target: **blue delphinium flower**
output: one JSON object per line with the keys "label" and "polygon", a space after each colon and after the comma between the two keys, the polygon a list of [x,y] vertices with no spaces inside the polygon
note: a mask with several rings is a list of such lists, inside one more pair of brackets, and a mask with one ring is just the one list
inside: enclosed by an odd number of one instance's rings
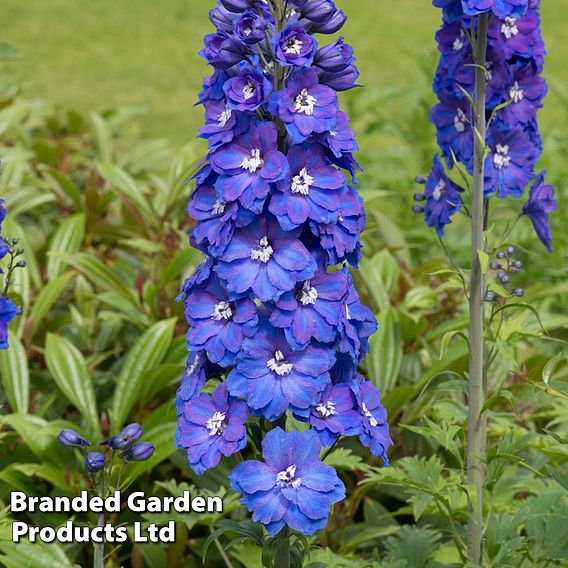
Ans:
{"label": "blue delphinium flower", "polygon": [[85,468],[88,472],[92,473],[96,473],[104,469],[106,459],[104,454],[97,452],[90,452],[86,455],[85,462]]}
{"label": "blue delphinium flower", "polygon": [[218,465],[222,455],[229,456],[243,449],[246,445],[246,435],[245,422],[248,417],[248,411],[247,404],[230,396],[226,384],[222,382],[212,395],[202,394],[184,403],[175,444],[180,448],[186,449],[190,465],[199,474]]}
{"label": "blue delphinium flower", "polygon": [[128,448],[142,436],[143,430],[141,426],[135,422],[125,427],[116,435],[101,443],[101,445],[110,447],[111,449],[124,450]]}
{"label": "blue delphinium flower", "polygon": [[63,429],[58,436],[59,442],[65,446],[70,447],[79,447],[83,448],[91,445],[90,441],[73,430],[69,429]]}
{"label": "blue delphinium flower", "polygon": [[545,172],[541,172],[530,190],[529,197],[523,209],[523,214],[527,216],[531,221],[538,237],[551,253],[552,251],[552,236],[549,221],[549,217],[557,208],[557,203],[554,197],[555,191],[553,186],[545,183]]}
{"label": "blue delphinium flower", "polygon": [[229,476],[232,487],[243,495],[241,502],[253,512],[253,520],[264,524],[271,535],[275,535],[286,525],[304,534],[310,535],[326,526],[331,507],[345,497],[345,488],[334,468],[326,465],[319,458],[321,444],[316,433],[312,431],[302,432],[285,432],[280,428],[275,428],[268,433],[262,442],[264,462],[256,461],[246,461],[238,465]]}
{"label": "blue delphinium flower", "polygon": [[9,345],[8,340],[8,324],[18,314],[19,310],[17,306],[10,300],[0,296],[0,350],[8,349]]}
{"label": "blue delphinium flower", "polygon": [[[390,443],[384,410],[374,392],[367,406],[380,423],[378,430],[372,427],[357,398],[364,379],[356,371],[369,349],[369,337],[377,328],[377,321],[356,292],[347,264],[356,268],[362,257],[361,234],[365,227],[363,200],[351,183],[356,184],[358,146],[347,115],[340,110],[337,92],[355,87],[359,75],[352,47],[341,37],[325,44],[314,37],[315,33],[334,34],[347,20],[332,0],[302,0],[267,2],[248,0],[221,0],[209,14],[217,32],[206,36],[201,54],[214,70],[204,81],[198,100],[205,108],[205,124],[198,134],[208,143],[208,152],[192,179],[195,184],[188,210],[193,221],[189,243],[207,256],[191,277],[185,280],[180,295],[189,329],[187,336],[188,359],[175,402],[178,419],[177,446],[186,450],[190,465],[198,474],[218,464],[222,455],[229,456],[246,448],[246,418],[256,423],[251,432],[265,432],[264,457],[274,468],[288,447],[297,446],[298,458],[273,472],[268,489],[251,488],[238,468],[233,472],[233,488],[244,491],[243,503],[252,511],[254,519],[265,524],[272,535],[286,525],[307,535],[325,526],[331,505],[343,497],[343,486],[334,471],[318,461],[320,445],[331,445],[341,437],[358,436],[382,457]],[[313,431],[291,436],[267,424],[276,421],[282,426],[291,415]],[[212,379],[221,382],[212,396],[201,392]],[[296,473],[309,476],[307,465],[317,473],[303,486]],[[383,444],[381,453],[377,451],[379,438]],[[258,436],[250,436],[258,447]]]}
{"label": "blue delphinium flower", "polygon": [[155,448],[153,444],[149,442],[140,442],[133,445],[129,448],[119,454],[119,457],[126,463],[133,461],[146,461],[154,454]]}
{"label": "blue delphinium flower", "polygon": [[[485,171],[485,194],[487,198],[521,197],[536,177],[535,168],[542,151],[542,140],[538,128],[537,113],[547,92],[547,87],[542,75],[545,51],[540,29],[539,0],[434,0],[434,5],[444,9],[444,23],[436,35],[440,53],[440,62],[434,81],[434,89],[440,101],[432,110],[431,119],[437,130],[437,139],[448,168],[453,169],[455,162],[462,164],[469,173],[473,174],[474,134],[469,100],[474,94],[475,72],[473,52],[468,36],[474,28],[477,15],[491,11],[492,17],[489,22],[486,70],[487,87],[486,110],[489,125],[486,142],[489,149]],[[439,235],[443,236],[445,227],[451,222],[452,216],[461,206],[458,185],[450,181],[436,157],[424,194],[416,194],[418,201],[428,200],[425,205],[415,205],[413,210],[425,214],[428,225],[436,228]],[[439,184],[443,184],[447,193],[442,192]],[[543,241],[546,246],[550,244],[545,236]],[[540,224],[539,235],[545,234]]]}

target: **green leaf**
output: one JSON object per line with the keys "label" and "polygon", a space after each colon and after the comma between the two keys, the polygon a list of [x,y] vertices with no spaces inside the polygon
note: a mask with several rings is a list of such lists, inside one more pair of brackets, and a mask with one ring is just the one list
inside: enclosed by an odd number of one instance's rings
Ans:
{"label": "green leaf", "polygon": [[138,339],[126,356],[123,368],[117,380],[115,391],[112,401],[111,413],[114,429],[118,430],[124,423],[136,402],[140,397],[143,391],[142,379],[151,369],[160,364],[166,354],[171,343],[176,321],[176,317],[155,324]]}
{"label": "green leaf", "polygon": [[69,281],[68,275],[62,275],[51,281],[42,287],[32,307],[30,314],[30,318],[31,322],[30,326],[29,335],[33,336],[40,326],[45,318],[50,312],[52,308],[64,291]]}
{"label": "green leaf", "polygon": [[379,389],[384,396],[395,387],[402,363],[403,357],[403,349],[400,324],[397,313],[391,309],[382,313],[379,317],[379,328],[375,335],[371,338],[370,342],[371,348],[369,360],[369,366],[370,378]]}
{"label": "green leaf", "polygon": [[17,58],[21,55],[18,50],[10,45],[5,43],[0,43],[0,60],[13,59]]}
{"label": "green leaf", "polygon": [[7,350],[0,351],[0,373],[5,394],[12,410],[17,413],[26,414],[29,409],[29,371],[26,352],[20,340],[13,335],[10,339],[10,348]]}
{"label": "green leaf", "polygon": [[84,358],[78,349],[68,339],[52,334],[47,334],[45,356],[47,366],[53,378],[63,393],[74,406],[82,413],[90,427],[93,434],[100,434],[100,424],[95,395],[93,381]]}
{"label": "green leaf", "polygon": [[63,271],[65,267],[65,263],[62,254],[66,254],[73,255],[78,251],[82,244],[85,234],[85,213],[79,213],[64,220],[59,226],[51,239],[48,251],[47,269],[48,279],[51,281],[58,277]]}
{"label": "green leaf", "polygon": [[544,384],[548,386],[553,375],[560,364],[564,361],[568,361],[568,357],[563,353],[558,353],[554,358],[547,362],[543,369],[542,376]]}
{"label": "green leaf", "polygon": [[548,472],[553,478],[559,484],[566,490],[568,491],[568,477],[560,470],[549,465],[545,465]]}
{"label": "green leaf", "polygon": [[483,274],[487,273],[489,269],[489,260],[490,260],[489,256],[485,251],[477,249],[477,254],[481,269]]}

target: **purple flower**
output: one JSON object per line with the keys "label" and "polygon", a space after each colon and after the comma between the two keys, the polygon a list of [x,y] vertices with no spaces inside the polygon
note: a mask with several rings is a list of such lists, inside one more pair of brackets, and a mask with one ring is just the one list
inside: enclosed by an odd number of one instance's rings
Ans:
{"label": "purple flower", "polygon": [[283,294],[277,302],[270,318],[271,323],[275,326],[284,330],[288,342],[293,349],[304,349],[313,338],[322,343],[331,343],[335,340],[338,330],[340,314],[347,290],[348,278],[345,271],[336,272],[328,274],[322,268],[313,279],[300,283],[294,291]]}
{"label": "purple flower", "polygon": [[149,442],[140,442],[135,444],[125,451],[119,454],[119,457],[126,463],[133,461],[146,461],[154,454],[155,448],[153,444]]}
{"label": "purple flower", "polygon": [[73,430],[69,429],[64,429],[58,436],[59,442],[65,446],[70,447],[79,447],[83,448],[91,445],[91,442]]}
{"label": "purple flower", "polygon": [[293,72],[286,82],[286,87],[281,91],[272,95],[271,106],[274,112],[285,122],[289,136],[295,144],[302,143],[313,133],[321,133],[335,129],[338,109],[337,95],[333,89],[319,84],[317,69],[300,69]]}
{"label": "purple flower", "polygon": [[183,411],[183,404],[199,395],[201,390],[212,373],[211,369],[214,365],[209,363],[204,351],[200,351],[195,353],[191,352],[188,354],[186,367],[182,376],[181,384],[176,394],[175,406],[178,417]]}
{"label": "purple flower", "polygon": [[458,20],[463,17],[463,11],[462,7],[461,0],[433,0],[433,6],[443,8],[444,20],[450,23],[454,22]]}
{"label": "purple flower", "polygon": [[359,77],[360,73],[355,65],[351,65],[342,70],[330,72],[326,71],[320,71],[318,76],[320,84],[325,85],[337,91],[345,91],[353,88],[359,86],[356,82]]}
{"label": "purple flower", "polygon": [[474,16],[487,11],[492,10],[495,15],[500,18],[512,17],[517,18],[525,15],[528,8],[529,0],[462,0],[462,5],[464,13],[470,16]]}
{"label": "purple flower", "polygon": [[102,470],[105,466],[105,455],[101,453],[97,452],[90,452],[86,455],[85,462],[85,467],[88,472],[92,473],[96,473]]}
{"label": "purple flower", "polygon": [[309,34],[305,30],[299,22],[294,21],[273,37],[272,42],[272,47],[277,60],[280,65],[284,67],[292,66],[299,67],[308,67],[312,64],[317,47],[317,41]]}
{"label": "purple flower", "polygon": [[347,186],[338,197],[340,206],[336,223],[327,224],[311,222],[310,227],[314,235],[318,236],[322,247],[328,255],[329,264],[334,265],[346,261],[356,268],[361,258],[361,245],[359,237],[365,226],[365,216],[362,197],[351,186]]}
{"label": "purple flower", "polygon": [[233,22],[234,22],[235,15],[225,7],[222,2],[218,7],[212,9],[209,13],[209,17],[211,21],[218,29],[223,31],[227,33],[232,33],[234,28]]}
{"label": "purple flower", "polygon": [[213,170],[219,174],[216,186],[223,201],[227,202],[239,200],[244,207],[259,212],[263,202],[270,190],[270,184],[284,179],[288,171],[288,164],[284,155],[277,150],[277,130],[273,123],[267,122],[254,122],[248,132],[240,136],[231,143],[213,152],[210,159]]}
{"label": "purple flower", "polygon": [[252,45],[261,41],[265,38],[266,28],[266,23],[263,18],[254,12],[249,10],[241,14],[234,24],[235,35],[244,43],[248,45]]}
{"label": "purple flower", "polygon": [[552,236],[549,221],[550,214],[557,210],[557,203],[554,198],[555,194],[554,186],[545,183],[545,172],[541,172],[530,190],[529,197],[523,209],[523,214],[528,216],[532,223],[537,236],[550,252],[552,252]]}
{"label": "purple flower", "polygon": [[317,433],[323,446],[332,446],[339,436],[356,436],[362,432],[362,418],[356,409],[357,405],[355,396],[351,388],[343,383],[336,385],[329,385],[323,393],[320,400],[311,410],[308,421]]}
{"label": "purple flower", "polygon": [[176,446],[181,449],[186,449],[190,465],[195,472],[200,475],[209,469],[218,465],[222,455],[228,457],[245,448],[246,444],[246,432],[245,423],[248,417],[247,403],[229,396],[226,383],[221,383],[212,395],[202,394],[184,404],[176,437]]}
{"label": "purple flower", "polygon": [[242,111],[253,111],[260,107],[265,101],[272,91],[272,84],[261,72],[256,70],[247,63],[243,63],[241,67],[239,74],[226,82],[223,89],[227,99],[227,108]]}
{"label": "purple flower", "polygon": [[142,436],[143,430],[141,426],[136,423],[132,423],[124,428],[116,435],[101,443],[101,445],[106,445],[110,448],[124,450],[128,448]]}
{"label": "purple flower", "polygon": [[18,307],[10,300],[4,297],[0,297],[0,350],[4,350],[9,348],[8,337],[8,324],[19,312]]}
{"label": "purple flower", "polygon": [[536,58],[540,60],[544,54],[544,44],[540,35],[540,18],[537,11],[531,11],[522,18],[507,18],[503,19],[493,18],[490,24],[488,31],[490,43],[498,45],[505,59],[509,60],[516,56],[527,58]]}
{"label": "purple flower", "polygon": [[229,475],[232,488],[243,495],[241,501],[253,514],[253,520],[263,524],[271,536],[275,535],[286,525],[302,534],[311,535],[326,527],[331,506],[345,498],[345,488],[333,467],[325,465],[319,458],[321,444],[316,433],[312,431],[287,433],[278,427],[268,433],[262,443],[264,462],[256,461],[247,461],[240,464]]}
{"label": "purple flower", "polygon": [[348,353],[352,356],[354,361],[359,361],[363,359],[365,355],[369,350],[368,338],[377,330],[377,322],[372,312],[368,307],[361,303],[359,296],[350,276],[349,277],[349,285],[346,299],[340,314],[340,323],[341,339],[339,345],[340,351]]}
{"label": "purple flower", "polygon": [[362,432],[359,437],[363,445],[370,448],[372,454],[381,457],[387,466],[388,462],[387,450],[393,443],[390,437],[386,411],[382,405],[380,399],[380,394],[377,388],[371,383],[367,381],[361,384],[357,396],[357,400],[362,421]]}
{"label": "purple flower", "polygon": [[232,299],[216,276],[212,275],[205,283],[186,292],[185,311],[187,321],[190,326],[187,336],[188,349],[192,351],[205,350],[209,360],[223,367],[233,364],[244,337],[250,336],[254,333],[258,320],[255,303],[248,297]]}
{"label": "purple flower", "polygon": [[199,136],[208,140],[210,150],[213,151],[219,147],[230,142],[237,136],[241,135],[249,129],[250,119],[248,115],[235,112],[227,106],[226,101],[216,100],[212,100],[205,103],[205,110],[206,124],[200,128],[200,132]]}
{"label": "purple flower", "polygon": [[273,194],[269,208],[276,217],[284,230],[291,230],[305,223],[308,219],[320,223],[333,223],[337,218],[339,207],[339,190],[345,186],[346,182],[344,175],[334,167],[329,165],[326,159],[323,147],[313,144],[309,145],[294,145],[287,154],[290,172],[289,177],[275,184],[278,191]]}
{"label": "purple flower", "polygon": [[265,419],[272,421],[283,415],[289,408],[300,413],[306,410],[316,402],[320,394],[330,382],[329,372],[334,362],[333,352],[327,348],[310,345],[301,351],[293,351],[287,341],[283,331],[272,327],[267,318],[262,318],[255,336],[245,339],[242,351],[238,356],[236,366],[227,377],[228,390],[233,396],[246,397],[248,405]]}
{"label": "purple flower", "polygon": [[307,280],[315,275],[317,268],[315,260],[299,239],[300,230],[286,232],[281,229],[276,219],[265,215],[254,220],[249,226],[236,230],[232,239],[219,261],[217,272],[220,278],[226,282],[226,287],[230,294],[237,295],[252,292],[263,302],[276,300],[285,292],[292,290],[299,281]]}
{"label": "purple flower", "polygon": [[434,155],[433,162],[433,166],[426,182],[424,197],[426,199],[425,210],[426,223],[430,227],[435,228],[440,237],[444,237],[445,226],[451,223],[452,217],[457,211],[461,210],[462,206],[460,194],[461,189],[446,175],[442,164],[438,157]]}
{"label": "purple flower", "polygon": [[519,127],[507,131],[495,122],[488,132],[487,145],[491,151],[487,159],[486,170],[486,192],[496,192],[501,199],[508,196],[519,197],[523,194],[525,188],[532,178],[538,151],[528,132]]}
{"label": "purple flower", "polygon": [[346,68],[355,63],[356,60],[353,54],[353,50],[352,46],[344,42],[344,38],[340,37],[336,41],[317,50],[314,59],[314,65],[327,72],[337,72],[345,70]]}

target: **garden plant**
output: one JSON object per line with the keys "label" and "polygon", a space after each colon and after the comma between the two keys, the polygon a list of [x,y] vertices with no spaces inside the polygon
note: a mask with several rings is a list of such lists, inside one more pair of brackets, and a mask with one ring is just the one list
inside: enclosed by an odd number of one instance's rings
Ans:
{"label": "garden plant", "polygon": [[[190,9],[194,31],[203,31],[204,45],[189,74],[206,77],[198,93],[187,93],[188,109],[195,97],[204,119],[198,137],[175,151],[171,142],[140,136],[143,119],[133,107],[75,111],[29,95],[17,72],[27,63],[17,50],[0,43],[0,264],[0,565],[8,567],[287,567],[326,568],[550,567],[568,564],[568,239],[565,228],[568,99],[562,86],[562,65],[547,71],[564,42],[547,27],[564,8],[536,0],[433,0],[433,7],[413,6],[417,14],[434,14],[430,46],[420,45],[401,29],[384,32],[414,70],[407,89],[366,79],[376,66],[365,45],[381,41],[356,32],[374,14],[379,30],[385,10],[410,16],[403,3],[375,8],[366,0],[210,0]],[[110,513],[11,511],[10,494],[72,498],[85,492],[94,498],[121,494],[120,508]],[[12,540],[15,523],[41,528],[110,526],[126,536],[118,542]],[[222,512],[131,511],[125,501],[134,492],[161,498],[222,497]],[[167,542],[136,542],[134,525],[167,527],[173,521],[175,538]]]}

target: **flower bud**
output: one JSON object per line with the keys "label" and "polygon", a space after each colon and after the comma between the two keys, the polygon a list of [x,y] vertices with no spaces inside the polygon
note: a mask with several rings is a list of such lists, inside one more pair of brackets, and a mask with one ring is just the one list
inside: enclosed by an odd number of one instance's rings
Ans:
{"label": "flower bud", "polygon": [[333,34],[339,31],[343,26],[346,22],[347,18],[342,10],[337,10],[337,11],[330,20],[325,23],[326,24],[312,23],[311,27],[314,32],[324,34]]}
{"label": "flower bud", "polygon": [[414,192],[413,199],[416,201],[422,201],[426,200],[426,196],[423,193],[417,192],[415,194]]}
{"label": "flower bud", "polygon": [[355,62],[355,58],[353,55],[353,48],[348,44],[344,43],[344,38],[340,37],[339,39],[332,43],[317,50],[314,59],[314,65],[327,72],[339,72]]}
{"label": "flower bud", "polygon": [[518,260],[516,260],[513,265],[517,270],[521,270],[523,268],[523,264],[522,261]]}
{"label": "flower bud", "polygon": [[224,8],[232,12],[237,14],[252,8],[252,4],[251,0],[221,0],[221,3]]}
{"label": "flower bud", "polygon": [[513,293],[516,297],[523,297],[524,295],[524,291],[522,288],[518,288],[514,290]]}
{"label": "flower bud", "polygon": [[490,291],[488,291],[485,296],[485,301],[487,302],[491,302],[495,301],[496,297],[496,295],[494,292]]}
{"label": "flower bud", "polygon": [[332,0],[314,0],[306,3],[302,6],[300,17],[315,23],[325,23],[330,21],[335,16],[338,10]]}
{"label": "flower bud", "polygon": [[118,455],[122,460],[126,462],[135,461],[144,461],[150,458],[153,454],[155,449],[153,444],[148,442],[141,442],[136,444],[126,451]]}
{"label": "flower bud", "polygon": [[221,5],[214,9],[209,12],[209,16],[211,21],[218,29],[223,31],[227,33],[233,33],[233,22],[234,14],[226,9],[224,6]]}
{"label": "flower bud", "polygon": [[498,252],[500,253],[496,253],[498,254],[496,255],[498,259],[504,259],[506,256],[507,255],[503,252]]}
{"label": "flower bud", "polygon": [[498,270],[503,267],[496,261],[492,261],[490,264],[490,268],[493,270]]}
{"label": "flower bud", "polygon": [[124,428],[123,430],[116,435],[101,443],[101,445],[108,445],[110,448],[118,450],[125,450],[128,448],[142,436],[143,430],[141,426],[136,423],[132,423]]}
{"label": "flower bud", "polygon": [[514,255],[515,251],[514,247],[510,246],[507,249],[507,253],[509,257],[512,257]]}
{"label": "flower bud", "polygon": [[424,207],[420,205],[415,205],[412,207],[412,211],[415,213],[420,214],[424,212]]}
{"label": "flower bud", "polygon": [[415,178],[415,183],[422,185],[425,185],[427,180],[426,179],[425,177],[421,175],[417,175]]}
{"label": "flower bud", "polygon": [[86,457],[85,462],[85,467],[87,471],[91,473],[95,473],[103,469],[105,465],[105,458],[104,454],[97,452],[89,452]]}
{"label": "flower bud", "polygon": [[91,442],[73,430],[69,429],[65,429],[57,436],[60,443],[67,447],[83,447],[90,446]]}
{"label": "flower bud", "polygon": [[337,72],[330,72],[320,71],[319,78],[320,83],[329,87],[337,91],[345,91],[357,86],[356,81],[360,74],[356,66],[355,65],[351,65],[341,71]]}

